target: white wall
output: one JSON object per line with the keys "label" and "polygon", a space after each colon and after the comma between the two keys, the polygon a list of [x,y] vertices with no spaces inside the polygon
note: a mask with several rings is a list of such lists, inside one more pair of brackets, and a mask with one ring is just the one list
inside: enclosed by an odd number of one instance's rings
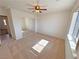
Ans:
{"label": "white wall", "polygon": [[27,30],[35,31],[34,19],[31,19],[26,17],[25,20],[25,25]]}
{"label": "white wall", "polygon": [[0,9],[0,15],[2,15],[6,16],[7,15],[5,10],[1,8]]}
{"label": "white wall", "polygon": [[[13,12],[14,13],[14,17],[18,18],[19,20],[17,21],[19,21],[22,28],[22,29],[25,28],[31,30],[32,30],[33,26],[32,21],[33,23],[33,16],[30,14],[26,14],[28,13],[20,10],[15,9],[11,9]],[[28,20],[29,24],[27,27],[27,23],[26,25],[27,22],[26,21]],[[29,29],[29,27],[30,27],[30,28]]]}
{"label": "white wall", "polygon": [[65,39],[65,59],[74,59],[72,54],[69,42],[67,38],[67,34],[68,34],[71,22],[73,14],[73,12],[71,11],[61,11],[63,12],[51,13],[46,15],[45,13],[45,15],[41,15],[38,20],[38,25],[37,23],[38,27],[38,32],[49,35],[54,36]]}
{"label": "white wall", "polygon": [[75,4],[74,5],[72,10],[73,12],[78,10],[79,12],[79,0],[76,0]]}
{"label": "white wall", "polygon": [[[26,28],[26,29],[33,30],[32,15],[30,15],[23,11],[11,8],[11,11],[13,23],[16,37],[16,39],[18,39],[22,38],[22,30]],[[29,24],[27,28],[26,23],[26,21],[25,23],[26,19],[27,17],[27,21],[28,19],[30,26]]]}
{"label": "white wall", "polygon": [[7,12],[8,21],[9,25],[8,23],[9,27],[9,30],[12,37],[12,38],[16,39],[16,37],[14,27],[12,17],[11,10],[9,9],[6,10]]}
{"label": "white wall", "polygon": [[14,28],[16,38],[15,36],[15,39],[21,39],[22,37],[22,32],[20,31],[22,31],[20,23],[21,23],[19,16],[19,14],[17,14],[17,11],[13,9],[11,9],[12,20]]}
{"label": "white wall", "polygon": [[40,16],[38,22],[38,32],[49,35],[61,38],[63,39],[66,38],[67,32],[68,34],[68,29],[70,24],[71,18],[70,20],[71,15],[70,17],[71,13],[70,11],[61,11],[63,12],[58,12],[46,14]]}
{"label": "white wall", "polygon": [[[12,36],[14,39],[18,39],[22,38],[22,30],[24,29],[28,29],[29,26],[30,27],[29,30],[33,30],[33,26],[32,19],[34,17],[26,12],[16,9],[10,8],[12,9],[8,9],[7,12],[8,19],[9,23],[9,25],[11,32]],[[27,28],[26,25],[26,21],[25,23],[26,19],[24,18],[28,18],[30,22],[28,23],[32,25],[28,25],[28,26]]]}
{"label": "white wall", "polygon": [[37,23],[38,27],[38,32],[49,35],[57,37],[64,39],[65,39],[65,59],[73,59],[73,57],[70,47],[68,40],[67,38],[66,40],[67,36],[71,22],[73,13],[72,11],[63,11],[61,12],[52,13],[45,15],[41,15],[38,20],[38,25]]}

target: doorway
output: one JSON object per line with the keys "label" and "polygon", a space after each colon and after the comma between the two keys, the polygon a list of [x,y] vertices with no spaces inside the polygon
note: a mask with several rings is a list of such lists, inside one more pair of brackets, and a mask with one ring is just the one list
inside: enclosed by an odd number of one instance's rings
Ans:
{"label": "doorway", "polygon": [[7,16],[4,16],[0,15],[0,42],[5,41],[3,40],[7,40],[6,36],[7,37],[10,37],[11,36],[10,33],[9,25]]}

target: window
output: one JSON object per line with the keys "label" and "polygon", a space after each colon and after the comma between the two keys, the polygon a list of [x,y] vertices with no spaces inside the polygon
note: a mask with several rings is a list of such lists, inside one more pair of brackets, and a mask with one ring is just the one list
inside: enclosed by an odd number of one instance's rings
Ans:
{"label": "window", "polygon": [[6,25],[7,25],[5,18],[3,21],[5,26]]}
{"label": "window", "polygon": [[78,38],[79,32],[79,12],[75,12],[73,15],[73,16],[70,28],[69,33],[68,34],[70,38],[71,36],[71,39],[68,39],[73,41],[76,42],[76,40],[77,36]]}
{"label": "window", "polygon": [[42,39],[42,40],[37,43],[37,44],[32,47],[33,49],[39,53],[41,53],[41,52],[48,43],[48,41],[44,39]]}
{"label": "window", "polygon": [[79,12],[77,12],[79,11],[75,12],[74,11],[73,16],[70,28],[68,35],[69,42],[72,53],[75,58],[77,56],[76,51],[76,46],[79,36]]}
{"label": "window", "polygon": [[79,13],[78,13],[75,24],[73,31],[72,36],[75,42],[76,42],[76,38],[78,37],[79,31]]}

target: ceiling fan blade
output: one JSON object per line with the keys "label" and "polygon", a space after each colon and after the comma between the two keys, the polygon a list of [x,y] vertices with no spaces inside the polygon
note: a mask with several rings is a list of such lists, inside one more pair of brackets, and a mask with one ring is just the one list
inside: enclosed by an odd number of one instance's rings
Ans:
{"label": "ceiling fan blade", "polygon": [[34,10],[31,12],[42,13],[42,11],[37,12]]}
{"label": "ceiling fan blade", "polygon": [[42,13],[42,11],[38,11],[41,13]]}
{"label": "ceiling fan blade", "polygon": [[39,9],[42,10],[48,10],[46,9]]}

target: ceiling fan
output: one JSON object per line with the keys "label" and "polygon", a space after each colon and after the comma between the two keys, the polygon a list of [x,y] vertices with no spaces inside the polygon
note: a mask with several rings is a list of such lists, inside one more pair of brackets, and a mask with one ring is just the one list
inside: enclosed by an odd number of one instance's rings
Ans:
{"label": "ceiling fan", "polygon": [[42,5],[41,7],[38,0],[37,1],[37,3],[33,5],[30,5],[33,7],[27,8],[33,11],[31,12],[42,13],[42,11],[46,11],[47,9],[46,8],[42,8]]}

